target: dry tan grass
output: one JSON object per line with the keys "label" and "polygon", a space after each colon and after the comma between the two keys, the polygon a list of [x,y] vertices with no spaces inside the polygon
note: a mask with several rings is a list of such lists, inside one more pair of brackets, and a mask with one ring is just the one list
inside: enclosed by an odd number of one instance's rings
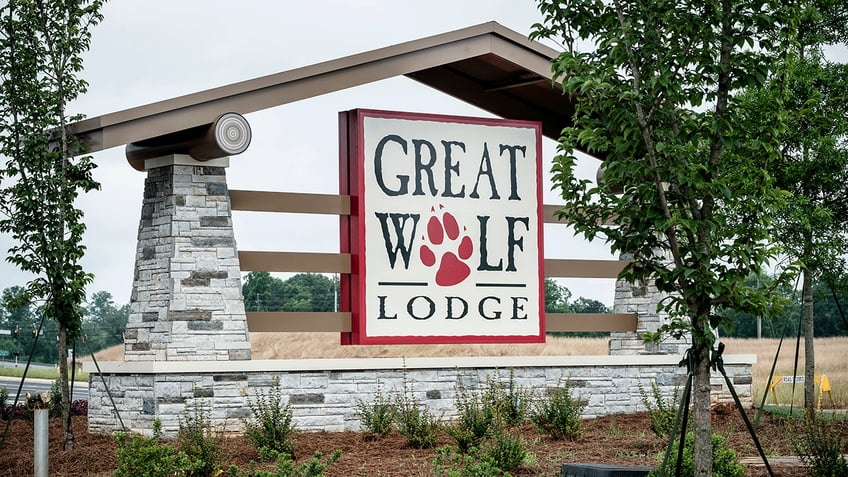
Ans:
{"label": "dry tan grass", "polygon": [[[548,337],[546,344],[491,344],[441,345],[341,346],[339,334],[330,332],[324,333],[311,332],[309,333],[250,333],[253,359],[290,359],[335,358],[398,357],[482,356],[560,356],[583,355],[606,355],[608,348],[608,338],[576,338]],[[123,346],[119,345],[101,351],[95,354],[98,361],[123,361]]]}
{"label": "dry tan grass", "polygon": [[[608,353],[608,338],[580,338],[548,337],[546,344],[426,345],[360,346],[340,346],[338,333],[251,333],[251,346],[254,359],[352,358],[381,357],[493,356],[545,356],[604,355]],[[848,337],[836,338],[821,338],[816,340],[817,375],[827,375],[833,390],[832,394],[837,407],[846,407],[848,399]],[[778,344],[777,339],[724,339],[729,354],[757,354],[758,361],[753,370],[755,402],[760,403]],[[774,375],[792,375],[794,356],[794,341],[785,340]],[[96,354],[98,361],[123,361],[123,346],[114,346]],[[782,384],[776,387],[780,403],[789,403],[792,385]],[[803,392],[800,386],[796,386],[795,404],[800,405],[803,398]],[[799,360],[800,371],[803,375],[803,348]]]}
{"label": "dry tan grass", "polygon": [[[836,407],[843,408],[848,404],[848,337],[834,337],[832,338],[816,338],[815,345],[816,375],[826,375],[833,390],[832,394]],[[758,360],[753,369],[753,377],[755,401],[759,403],[766,388],[769,375],[779,343],[779,339],[723,339],[727,347],[726,352],[734,354],[752,353],[757,355]],[[793,376],[795,354],[795,339],[788,339],[783,342],[774,372],[775,376]],[[789,404],[792,397],[792,384],[778,384],[775,389],[780,404]],[[794,405],[803,405],[803,385],[799,382],[795,387]],[[803,343],[800,344],[797,375],[804,375],[804,356]],[[822,403],[822,407],[829,407],[829,399],[825,396]],[[767,404],[773,403],[772,396],[768,396]]]}

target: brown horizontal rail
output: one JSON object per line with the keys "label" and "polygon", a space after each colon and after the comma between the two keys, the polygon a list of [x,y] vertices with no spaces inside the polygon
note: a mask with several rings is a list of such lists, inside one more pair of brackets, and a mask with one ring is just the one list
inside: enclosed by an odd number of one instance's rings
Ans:
{"label": "brown horizontal rail", "polygon": [[244,211],[298,213],[348,215],[350,214],[350,197],[346,195],[301,193],[237,190],[230,190],[231,210]]}
{"label": "brown horizontal rail", "polygon": [[[351,314],[347,312],[247,312],[248,329],[252,332],[347,332],[351,331]],[[588,313],[584,314],[546,314],[547,332],[608,332],[635,331],[637,324],[637,314],[609,314]]]}
{"label": "brown horizontal rail", "polygon": [[351,314],[347,312],[246,312],[249,332],[351,332]]}
{"label": "brown horizontal rail", "polygon": [[619,274],[630,261],[612,260],[567,259],[544,259],[544,273],[546,277],[571,278],[617,278]]}
{"label": "brown horizontal rail", "polygon": [[561,314],[557,313],[548,313],[546,316],[546,332],[613,332],[636,331],[637,327],[637,315],[616,313],[607,314],[601,313],[565,313]]}
{"label": "brown horizontal rail", "polygon": [[[237,211],[271,212],[292,213],[350,215],[350,196],[344,195],[309,193],[239,190],[235,189],[230,191],[231,209]],[[544,223],[565,223],[556,218],[554,212],[563,208],[559,205],[547,205],[543,206]]]}
{"label": "brown horizontal rail", "polygon": [[[312,253],[257,251],[240,251],[238,255],[242,271],[285,272],[338,273],[351,273],[350,255],[338,253]],[[558,259],[544,259],[545,277],[570,278],[616,278],[628,261],[605,260]]]}
{"label": "brown horizontal rail", "polygon": [[308,253],[253,251],[238,251],[241,271],[287,272],[336,273],[351,273],[350,254],[330,253]]}

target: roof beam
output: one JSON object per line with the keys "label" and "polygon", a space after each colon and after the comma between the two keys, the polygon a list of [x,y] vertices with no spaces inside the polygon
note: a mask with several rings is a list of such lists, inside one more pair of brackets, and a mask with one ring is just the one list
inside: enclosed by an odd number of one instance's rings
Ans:
{"label": "roof beam", "polygon": [[[230,112],[245,114],[392,77],[404,75],[483,55],[492,54],[512,62],[531,73],[550,79],[550,61],[557,55],[556,51],[522,36],[494,22],[484,24],[283,72],[96,117],[73,124],[72,131],[84,140],[89,153],[207,124],[222,114]],[[486,110],[487,105],[471,102]]]}

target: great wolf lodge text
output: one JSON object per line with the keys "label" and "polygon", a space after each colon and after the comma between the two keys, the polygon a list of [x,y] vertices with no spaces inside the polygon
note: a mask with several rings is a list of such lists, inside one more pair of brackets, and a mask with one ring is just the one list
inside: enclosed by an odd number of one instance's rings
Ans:
{"label": "great wolf lodge text", "polygon": [[355,265],[349,280],[354,343],[531,342],[544,341],[541,204],[540,127],[538,123],[357,110],[348,113],[350,190],[355,208],[346,231]]}

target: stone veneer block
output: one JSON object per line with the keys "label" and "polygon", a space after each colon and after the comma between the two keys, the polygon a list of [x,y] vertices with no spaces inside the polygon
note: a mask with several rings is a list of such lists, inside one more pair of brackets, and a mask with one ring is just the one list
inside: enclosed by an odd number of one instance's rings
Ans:
{"label": "stone veneer block", "polygon": [[229,162],[202,163],[182,155],[174,155],[146,162],[149,167],[145,184],[129,318],[125,335],[125,361],[221,361],[250,359],[250,345],[241,291],[241,275],[232,225],[231,212],[224,165]]}
{"label": "stone veneer block", "polygon": [[[636,332],[610,332],[609,355],[664,354],[682,354],[692,345],[689,337],[678,340],[668,337],[658,344],[644,342],[642,335],[647,332],[655,332],[660,326],[669,322],[668,313],[657,311],[657,306],[665,295],[657,289],[653,282],[643,283],[629,283],[619,279],[616,284],[613,313],[638,313]],[[620,260],[630,260],[629,256],[622,256]]]}
{"label": "stone veneer block", "polygon": [[[461,388],[475,393],[485,388],[488,378],[507,384],[511,375],[515,385],[540,395],[569,380],[574,394],[588,403],[582,417],[646,411],[639,388],[650,389],[655,382],[665,399],[681,391],[686,379],[686,369],[679,366],[680,355],[643,355],[630,356],[499,357],[485,358],[392,358],[235,361],[99,363],[121,418],[131,431],[148,433],[157,417],[162,421],[164,435],[174,436],[179,428],[179,418],[195,406],[202,405],[209,411],[213,426],[236,432],[243,431],[239,417],[251,417],[247,404],[248,400],[267,394],[276,381],[280,383],[284,401],[292,406],[294,426],[303,431],[361,430],[357,401],[373,402],[377,390],[385,397],[407,392],[444,420],[455,417],[456,390]],[[121,427],[105,389],[92,363],[84,363],[84,371],[89,372],[89,431],[108,435]],[[745,408],[752,407],[751,365],[756,361],[756,355],[725,355],[725,368]],[[712,374],[713,403],[732,403],[730,392],[721,375]]]}

